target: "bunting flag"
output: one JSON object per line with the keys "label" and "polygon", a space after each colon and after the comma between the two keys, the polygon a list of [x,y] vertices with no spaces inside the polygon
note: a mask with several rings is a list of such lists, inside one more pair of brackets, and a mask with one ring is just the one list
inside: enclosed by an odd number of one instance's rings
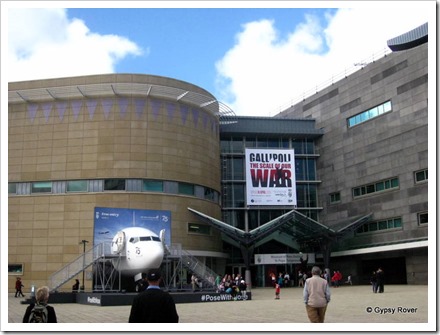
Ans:
{"label": "bunting flag", "polygon": [[210,121],[211,128],[211,132],[213,132],[214,134],[215,130],[215,120],[214,118],[210,118],[211,122]]}
{"label": "bunting flag", "polygon": [[127,98],[119,98],[118,101],[119,101],[120,115],[123,118],[125,118],[126,113],[129,103],[129,99]]}
{"label": "bunting flag", "polygon": [[202,117],[203,127],[205,130],[207,125],[208,119],[208,115],[206,113],[202,113]]}
{"label": "bunting flag", "polygon": [[75,122],[76,121],[79,115],[79,113],[81,109],[83,102],[82,100],[73,100],[75,101],[71,101],[71,106],[74,117]]}
{"label": "bunting flag", "polygon": [[103,99],[101,103],[103,108],[105,119],[108,119],[108,117],[110,113],[111,109],[113,105],[113,99],[109,98],[105,99]]}
{"label": "bunting flag", "polygon": [[188,117],[189,107],[185,105],[180,105],[181,120],[183,125],[187,124],[186,123],[187,117]]}
{"label": "bunting flag", "polygon": [[[174,118],[178,107],[180,110],[180,118],[183,125],[185,125],[191,112],[194,126],[197,129],[200,117],[204,130],[209,128],[212,133],[219,134],[219,126],[215,117],[212,117],[198,108],[193,108],[183,104],[177,104],[173,102],[167,102],[155,99],[149,99],[154,120],[158,118],[163,103],[167,112],[168,122],[171,122]],[[102,98],[104,99],[71,100],[70,104],[75,122],[77,120],[84,102],[85,102],[90,120],[93,120],[98,103],[101,103],[105,119],[109,118],[112,109],[116,101],[112,98]],[[33,123],[40,107],[47,123],[53,108],[56,108],[56,112],[61,122],[63,121],[68,105],[68,101],[54,101],[56,102],[34,103],[27,104],[27,111],[29,119]],[[147,103],[147,99],[141,98],[135,98],[133,102],[137,119],[141,118]],[[121,118],[125,118],[127,114],[130,101],[130,98],[118,98],[118,102]]]}
{"label": "bunting flag", "polygon": [[90,120],[93,120],[94,115],[97,105],[97,100],[93,99],[89,100],[87,100],[86,103],[88,110]]}
{"label": "bunting flag", "polygon": [[152,112],[153,112],[154,119],[157,119],[160,109],[161,105],[161,102],[156,100],[151,99]]}
{"label": "bunting flag", "polygon": [[199,115],[199,111],[200,110],[192,108],[194,109],[192,109],[193,120],[194,126],[197,127],[198,123]]}
{"label": "bunting flag", "polygon": [[47,124],[53,105],[51,104],[53,103],[48,102],[44,103],[42,105],[43,113]]}
{"label": "bunting flag", "polygon": [[57,108],[59,118],[62,123],[63,120],[67,105],[67,101],[60,101],[56,103],[56,110]]}
{"label": "bunting flag", "polygon": [[171,121],[173,119],[176,107],[174,103],[168,103],[170,102],[166,103],[167,114],[168,116],[168,121]]}
{"label": "bunting flag", "polygon": [[34,120],[37,112],[38,106],[38,104],[35,104],[31,103],[33,104],[28,104],[27,107],[28,111],[28,115],[31,121],[32,124]]}
{"label": "bunting flag", "polygon": [[135,112],[138,119],[142,116],[146,101],[145,99],[135,99]]}

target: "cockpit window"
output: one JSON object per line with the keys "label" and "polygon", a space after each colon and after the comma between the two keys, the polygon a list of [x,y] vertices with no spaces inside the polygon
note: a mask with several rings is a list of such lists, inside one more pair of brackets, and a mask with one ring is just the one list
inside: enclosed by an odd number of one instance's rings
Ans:
{"label": "cockpit window", "polygon": [[136,243],[140,241],[156,241],[160,242],[160,238],[155,236],[142,236],[140,237],[134,237],[130,238],[129,242],[134,243]]}

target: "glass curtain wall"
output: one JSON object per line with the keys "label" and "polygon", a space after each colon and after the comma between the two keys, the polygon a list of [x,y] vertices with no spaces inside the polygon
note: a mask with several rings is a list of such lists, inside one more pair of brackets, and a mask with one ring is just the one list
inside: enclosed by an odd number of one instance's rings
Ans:
{"label": "glass curtain wall", "polygon": [[[245,148],[265,148],[270,149],[291,148],[295,149],[295,159],[297,202],[297,210],[318,222],[318,209],[317,188],[318,182],[316,172],[316,162],[317,156],[313,140],[305,138],[300,139],[259,137],[231,137],[222,137],[221,142],[222,184],[222,209],[223,221],[233,226],[245,230],[246,201],[245,196]],[[255,209],[249,208],[248,213],[249,231],[291,210],[290,207],[278,207],[274,209],[259,208]],[[274,243],[269,242],[255,249],[255,253],[298,252],[289,246],[274,245]],[[236,264],[242,262],[240,250],[225,243],[225,251],[229,252],[232,258],[231,262]]]}

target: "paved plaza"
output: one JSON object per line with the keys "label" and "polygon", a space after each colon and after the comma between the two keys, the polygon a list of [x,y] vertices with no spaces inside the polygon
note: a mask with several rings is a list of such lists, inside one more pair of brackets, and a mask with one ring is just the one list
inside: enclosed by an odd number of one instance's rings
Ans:
{"label": "paved plaza", "polygon": [[[309,323],[302,298],[302,288],[282,288],[280,300],[275,300],[274,288],[253,288],[251,301],[238,301],[187,303],[176,305],[180,319],[178,325],[161,325],[160,330],[205,331],[237,330],[272,331],[282,330],[291,331],[310,329],[332,330],[345,329],[344,325],[352,324],[348,330],[435,330],[436,297],[432,295],[428,305],[428,285],[386,285],[384,294],[374,294],[369,286],[344,286],[331,289],[332,298],[326,313],[325,325],[313,325]],[[126,325],[131,306],[99,306],[75,304],[53,304],[60,324],[44,326],[65,331],[86,330],[96,331],[109,330],[156,330],[152,325],[147,328],[143,325]],[[20,324],[27,305],[20,303],[23,298],[15,298],[13,294],[8,295],[8,322],[7,327],[2,323],[2,330],[24,330],[30,325]],[[63,326],[62,323],[78,323],[78,326]],[[428,311],[433,318],[429,320]]]}

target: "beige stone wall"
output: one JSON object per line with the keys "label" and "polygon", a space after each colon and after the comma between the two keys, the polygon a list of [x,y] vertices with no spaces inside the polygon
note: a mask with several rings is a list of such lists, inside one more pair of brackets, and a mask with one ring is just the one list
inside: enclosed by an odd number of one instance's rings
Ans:
{"label": "beige stone wall", "polygon": [[[43,102],[39,102],[33,118],[29,111],[29,103],[15,103],[9,105],[9,182],[57,181],[83,179],[124,178],[138,178],[166,180],[184,182],[208,187],[220,192],[218,119],[208,111],[164,99],[129,96],[127,110],[122,114],[118,101],[119,97],[97,97],[98,104],[92,116],[84,99],[81,110],[75,112],[71,101],[67,100],[67,108],[61,113],[55,101],[51,102],[50,110],[44,111]],[[221,251],[222,245],[220,234],[213,230],[213,236],[200,236],[188,234],[187,230],[188,222],[198,221],[186,208],[192,207],[220,219],[221,210],[218,204],[191,196],[165,194],[157,193],[117,191],[117,192],[16,195],[9,196],[9,218],[8,229],[9,263],[24,263],[24,272],[22,278],[27,291],[32,283],[39,286],[47,283],[48,276],[83,253],[82,238],[93,242],[94,207],[107,207],[164,210],[171,210],[172,226],[172,243],[181,243],[184,249]],[[209,94],[196,86],[167,78],[149,76],[111,75],[16,83],[9,84],[9,90],[40,88],[45,86],[99,83],[115,80],[142,82],[150,82],[162,85],[180,85],[184,89],[191,89],[203,94]],[[146,103],[141,115],[137,113],[135,103],[138,98],[145,99]],[[14,291],[15,276],[9,276],[9,290]],[[189,108],[185,120],[181,108]],[[105,107],[105,103],[111,103],[111,110]],[[86,288],[91,285],[91,281],[86,281]],[[71,282],[65,287],[70,290]]]}

